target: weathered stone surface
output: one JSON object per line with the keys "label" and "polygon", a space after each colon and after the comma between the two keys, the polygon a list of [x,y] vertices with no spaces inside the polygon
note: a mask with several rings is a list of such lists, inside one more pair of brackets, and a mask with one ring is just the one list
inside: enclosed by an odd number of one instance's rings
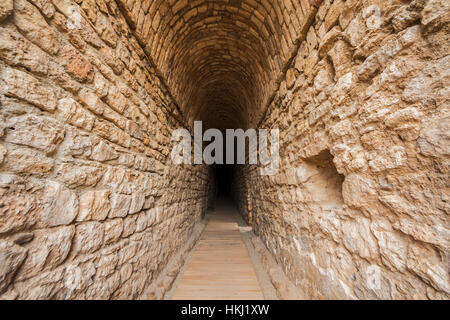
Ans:
{"label": "weathered stone surface", "polygon": [[26,244],[34,239],[34,234],[32,233],[20,233],[22,234],[18,234],[14,240],[14,243],[20,245]]}
{"label": "weathered stone surface", "polygon": [[103,256],[101,257],[98,263],[97,270],[98,275],[104,277],[108,276],[113,273],[116,269],[117,267],[118,259],[117,255],[113,254],[109,254],[111,255]]}
{"label": "weathered stone surface", "polygon": [[95,117],[81,106],[78,102],[71,98],[65,98],[58,100],[57,112],[63,120],[75,126],[86,130],[91,131],[94,125]]}
{"label": "weathered stone surface", "polygon": [[99,144],[98,144],[93,148],[92,157],[94,160],[102,162],[116,159],[119,157],[118,153],[106,143],[102,141],[101,140]]}
{"label": "weathered stone surface", "polygon": [[106,101],[111,108],[112,108],[119,113],[122,114],[127,106],[127,102],[126,99],[120,91],[114,86],[110,86]]}
{"label": "weathered stone surface", "polygon": [[132,194],[132,199],[129,213],[132,214],[136,213],[141,211],[144,205],[145,201],[145,195],[142,193],[137,192]]}
{"label": "weathered stone surface", "polygon": [[388,222],[384,221],[377,221],[371,224],[371,229],[374,235],[377,239],[383,263],[388,266],[392,270],[396,270],[401,272],[405,272],[406,268],[407,254],[407,245],[405,240],[399,234],[392,230],[392,228]]}
{"label": "weathered stone surface", "polygon": [[215,199],[214,171],[203,165],[178,166],[171,163],[172,133],[177,128],[192,129],[193,121],[201,119],[205,128],[231,128],[280,129],[280,166],[272,176],[260,176],[261,165],[234,166],[229,188],[244,219],[248,221],[268,251],[264,259],[279,265],[268,273],[277,291],[292,297],[325,299],[449,299],[448,270],[448,223],[449,89],[448,0],[411,1],[270,1],[248,0],[213,3],[206,1],[142,1],[2,0],[0,8],[0,297],[24,299],[132,299],[141,297],[149,286],[154,287],[150,296],[163,299],[181,265],[177,256],[198,222]]}
{"label": "weathered stone surface", "polygon": [[109,198],[110,192],[107,190],[103,190],[99,191],[87,191],[80,195],[79,208],[79,212],[77,217],[77,221],[100,220],[100,221],[106,219],[111,208]]}
{"label": "weathered stone surface", "polygon": [[0,5],[0,22],[4,20],[13,13],[13,0],[4,0]]}
{"label": "weathered stone surface", "polygon": [[99,249],[103,243],[104,233],[104,225],[98,222],[88,222],[77,225],[73,245],[73,250],[79,254],[92,253]]}
{"label": "weathered stone surface", "polygon": [[131,201],[131,197],[127,195],[119,194],[112,194],[110,198],[111,200],[111,210],[109,216],[111,218],[121,217],[125,217],[128,213],[130,209]]}
{"label": "weathered stone surface", "polygon": [[92,81],[94,75],[93,68],[89,61],[76,51],[76,49],[71,46],[67,45],[61,49],[60,56],[65,65],[66,71],[80,81]]}
{"label": "weathered stone surface", "polygon": [[128,237],[134,233],[136,229],[136,226],[135,217],[131,216],[129,216],[125,218],[124,221],[123,231],[121,236],[124,237]]}
{"label": "weathered stone surface", "polygon": [[116,47],[118,37],[111,25],[108,19],[105,15],[101,14],[97,19],[96,23],[96,27],[97,31],[101,36],[101,37],[108,45],[112,47]]}
{"label": "weathered stone surface", "polygon": [[47,74],[49,68],[48,57],[40,48],[24,38],[20,33],[8,28],[0,28],[0,58],[12,65],[25,67],[27,69],[38,74]]}
{"label": "weathered stone surface", "polygon": [[54,32],[41,15],[38,9],[28,2],[24,0],[14,0],[14,23],[25,35],[28,39],[47,52],[51,54],[56,54],[59,49],[59,44],[56,33]]}
{"label": "weathered stone surface", "polygon": [[426,4],[421,14],[422,18],[421,21],[423,25],[424,25],[426,29],[431,31],[447,24],[450,22],[450,5],[447,1],[443,0],[429,0]]}
{"label": "weathered stone surface", "polygon": [[97,95],[101,98],[103,98],[107,96],[109,89],[109,84],[106,79],[102,76],[100,72],[96,72],[94,77],[94,81],[93,81]]}
{"label": "weathered stone surface", "polygon": [[286,74],[286,78],[287,86],[289,89],[292,88],[296,79],[295,76],[295,69],[292,69],[292,68],[288,70]]}
{"label": "weathered stone surface", "polygon": [[41,196],[41,187],[37,184],[15,175],[2,173],[0,177],[0,233],[6,233],[28,229],[35,225],[37,219],[37,210],[41,205],[39,200]]}
{"label": "weathered stone surface", "polygon": [[78,197],[73,191],[56,182],[50,181],[45,185],[45,191],[46,197],[44,201],[44,206],[41,215],[41,222],[44,226],[51,227],[70,224],[75,218],[78,212]]}
{"label": "weathered stone surface", "polygon": [[22,116],[14,117],[7,123],[7,128],[6,141],[15,144],[36,148],[48,154],[54,152],[58,145],[64,138],[64,129],[61,123],[49,117],[40,117],[32,115],[26,115]]}
{"label": "weathered stone surface", "polygon": [[86,106],[89,110],[98,115],[102,115],[104,111],[105,107],[105,106],[98,96],[97,96],[95,92],[89,89],[84,88],[80,91],[79,95],[81,100]]}
{"label": "weathered stone surface", "polygon": [[37,174],[41,174],[48,173],[53,169],[54,165],[54,160],[47,157],[38,151],[26,148],[16,147],[18,146],[12,146],[7,155],[5,166],[10,170],[17,173]]}
{"label": "weathered stone surface", "polygon": [[402,10],[393,18],[392,23],[395,31],[398,32],[418,22],[420,18],[420,13],[416,12],[417,11],[410,10],[410,8],[406,8]]}
{"label": "weathered stone surface", "polygon": [[24,72],[15,69],[5,68],[4,70],[0,70],[1,78],[4,83],[0,82],[0,93],[12,96],[18,98],[35,105],[40,108],[47,111],[53,111],[56,107],[56,98],[53,89],[48,85],[38,81],[36,78]]}
{"label": "weathered stone surface", "polygon": [[443,118],[433,119],[427,123],[423,123],[417,143],[419,149],[421,153],[427,156],[440,157],[445,156],[450,154],[450,117]]}
{"label": "weathered stone surface", "polygon": [[[411,245],[408,249],[408,258],[407,267],[438,290],[440,290],[448,294],[450,292],[449,279],[448,273],[445,266],[440,263],[440,258],[429,248],[424,247],[419,245]],[[423,257],[425,259],[420,259],[419,257]]]}
{"label": "weathered stone surface", "polygon": [[343,242],[346,248],[351,252],[358,254],[360,257],[369,259],[371,258],[375,258],[378,256],[378,252],[377,243],[371,233],[369,228],[370,224],[370,220],[363,218],[359,218],[354,221],[348,221],[344,222],[342,226],[343,236]]}
{"label": "weathered stone surface", "polygon": [[123,220],[121,219],[111,219],[113,220],[108,220],[105,224],[105,236],[104,240],[106,244],[108,244],[117,241],[120,237],[122,233],[123,229]]}
{"label": "weathered stone surface", "polygon": [[0,164],[2,164],[4,160],[7,153],[7,148],[5,146],[1,145],[0,146]]}
{"label": "weathered stone surface", "polygon": [[83,166],[77,163],[64,163],[57,166],[56,170],[56,174],[59,179],[68,186],[72,188],[81,186],[86,187],[91,187],[97,185],[101,178],[102,178],[103,172],[102,168],[95,166]]}
{"label": "weathered stone surface", "polygon": [[76,228],[72,226],[67,226],[49,230],[50,231],[38,231],[35,235],[31,244],[27,246],[28,252],[27,258],[24,263],[17,276],[18,280],[22,280],[27,279],[35,275],[39,274],[42,270],[54,268],[62,263],[67,257],[70,251],[72,239]]}
{"label": "weathered stone surface", "polygon": [[22,264],[27,255],[27,250],[13,243],[4,240],[0,240],[0,293],[3,293],[8,287],[17,271]]}
{"label": "weathered stone surface", "polygon": [[52,3],[51,0],[30,0],[35,6],[39,8],[40,11],[44,14],[46,18],[51,18],[54,16],[55,12],[55,8]]}

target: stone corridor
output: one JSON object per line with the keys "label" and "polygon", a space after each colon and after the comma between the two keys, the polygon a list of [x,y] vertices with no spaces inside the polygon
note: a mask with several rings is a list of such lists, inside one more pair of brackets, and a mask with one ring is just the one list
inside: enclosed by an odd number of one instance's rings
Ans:
{"label": "stone corridor", "polygon": [[[246,264],[224,270],[251,293],[279,299],[449,299],[450,213],[450,60],[449,51],[450,1],[442,0],[0,0],[0,299],[163,299],[187,296],[202,267],[195,264],[210,240],[221,236],[220,227],[235,227],[227,237],[243,240],[229,247],[218,243],[216,255],[209,258],[219,269],[227,266],[221,259],[232,255]],[[219,168],[202,164],[176,165],[171,161],[173,131],[184,127],[193,135],[194,121],[202,121],[204,129],[280,129],[280,168],[274,175],[261,175],[262,164],[227,165]],[[224,192],[232,198],[238,213],[237,223],[222,224],[217,199]]]}

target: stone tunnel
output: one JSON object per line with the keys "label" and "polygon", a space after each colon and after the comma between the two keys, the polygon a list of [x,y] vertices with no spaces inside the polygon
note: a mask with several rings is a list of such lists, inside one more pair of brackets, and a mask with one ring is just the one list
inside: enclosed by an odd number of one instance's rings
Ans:
{"label": "stone tunnel", "polygon": [[[249,269],[265,298],[286,299],[446,299],[450,298],[449,270],[450,154],[450,59],[449,41],[450,1],[443,0],[16,0],[0,0],[0,299],[166,299],[175,295],[206,234],[214,236],[214,228],[208,231],[216,213],[225,207],[231,212],[243,253],[253,267]],[[194,121],[202,121],[204,129],[279,129],[279,166],[275,175],[261,175],[261,164],[212,165],[172,163],[173,131],[183,128],[194,134]],[[227,256],[227,248],[217,254]]]}

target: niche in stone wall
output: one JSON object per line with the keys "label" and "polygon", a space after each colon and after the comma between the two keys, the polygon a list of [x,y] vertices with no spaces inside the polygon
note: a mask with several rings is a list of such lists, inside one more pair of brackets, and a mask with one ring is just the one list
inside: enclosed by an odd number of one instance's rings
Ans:
{"label": "niche in stone wall", "polygon": [[339,174],[333,162],[333,157],[329,151],[330,150],[323,150],[318,154],[304,160],[304,164],[309,172],[308,179],[302,184],[310,196],[310,200],[321,207],[326,210],[341,209],[344,203],[342,193],[342,185],[345,178],[343,175]]}

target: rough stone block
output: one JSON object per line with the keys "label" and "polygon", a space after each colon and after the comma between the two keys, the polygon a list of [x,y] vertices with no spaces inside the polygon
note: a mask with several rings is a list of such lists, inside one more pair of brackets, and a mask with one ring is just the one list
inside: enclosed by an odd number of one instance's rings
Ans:
{"label": "rough stone block", "polygon": [[24,34],[28,39],[48,53],[55,54],[59,51],[59,42],[56,34],[47,23],[37,8],[25,0],[14,0],[14,23]]}
{"label": "rough stone block", "polygon": [[21,266],[27,255],[27,250],[13,243],[8,241],[0,240],[0,293],[2,293],[6,290],[20,266]]}
{"label": "rough stone block", "polygon": [[42,225],[47,227],[51,227],[63,225],[67,225],[74,221],[78,213],[78,197],[73,191],[56,182],[51,181],[46,184],[44,195],[44,206],[42,211],[40,220]]}
{"label": "rough stone block", "polygon": [[54,160],[45,156],[41,153],[35,150],[14,146],[9,150],[6,160],[7,159],[5,164],[7,168],[13,172],[17,173],[28,174],[42,174],[49,173],[53,169],[54,165]]}
{"label": "rough stone block", "polygon": [[119,194],[112,194],[110,198],[111,200],[111,210],[109,216],[111,218],[121,217],[125,217],[129,213],[131,202],[131,197],[127,195]]}
{"label": "rough stone block", "polygon": [[110,192],[106,190],[100,191],[88,191],[84,193],[80,196],[79,211],[77,221],[99,220],[100,221],[106,219],[111,208],[109,200],[109,196]]}
{"label": "rough stone block", "polygon": [[71,248],[71,243],[75,230],[75,226],[69,226],[46,230],[41,230],[35,233],[34,238],[31,243],[27,246],[28,250],[27,258],[24,263],[17,276],[17,280],[24,280],[39,274],[42,270],[55,268],[66,260]]}
{"label": "rough stone block", "polygon": [[48,154],[54,152],[59,144],[64,138],[65,131],[61,124],[55,119],[48,117],[43,117],[32,115],[24,115],[22,116],[14,117],[9,120],[7,124],[7,128],[6,141],[15,144],[36,148]]}
{"label": "rough stone block", "polygon": [[88,222],[77,225],[73,245],[73,250],[79,254],[83,254],[92,253],[99,249],[102,246],[104,237],[104,224],[97,222]]}
{"label": "rough stone block", "polygon": [[49,68],[48,57],[46,53],[37,46],[24,38],[20,33],[8,28],[4,28],[0,27],[0,58],[11,65],[24,67],[29,70],[38,74],[47,74]]}
{"label": "rough stone block", "polygon": [[17,98],[21,99],[47,111],[51,111],[55,110],[57,101],[52,87],[51,86],[39,81],[34,77],[22,71],[9,68],[0,71],[0,77],[3,81],[3,83],[0,82],[0,93]]}

